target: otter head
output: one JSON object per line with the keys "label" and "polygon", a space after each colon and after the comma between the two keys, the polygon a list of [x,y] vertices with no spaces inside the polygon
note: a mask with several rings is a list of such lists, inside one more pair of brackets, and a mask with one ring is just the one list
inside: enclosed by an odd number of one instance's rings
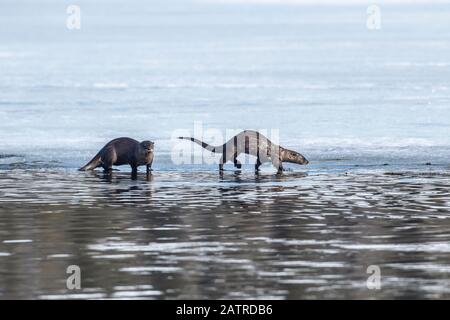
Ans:
{"label": "otter head", "polygon": [[141,148],[145,151],[146,154],[151,153],[153,152],[154,148],[154,142],[150,141],[142,141],[140,144]]}
{"label": "otter head", "polygon": [[298,152],[286,149],[285,149],[283,150],[282,151],[282,161],[299,164],[300,165],[307,165],[309,162],[304,156],[299,153]]}

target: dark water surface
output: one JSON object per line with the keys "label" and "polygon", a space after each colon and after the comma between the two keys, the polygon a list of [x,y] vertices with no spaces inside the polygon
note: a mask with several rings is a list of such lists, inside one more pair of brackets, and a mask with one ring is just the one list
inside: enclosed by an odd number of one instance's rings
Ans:
{"label": "dark water surface", "polygon": [[[309,175],[293,171],[280,176],[267,173],[256,176],[250,172],[225,172],[222,177],[216,172],[182,172],[172,171],[154,172],[150,178],[141,173],[137,180],[131,180],[128,173],[116,172],[110,177],[97,173],[80,173],[64,169],[14,170],[0,172],[0,298],[195,298],[274,298],[279,299],[319,298],[450,298],[450,198],[449,193],[450,175],[443,172],[366,173]],[[81,269],[82,290],[67,290],[66,285],[66,267],[77,264]],[[368,265],[378,265],[381,270],[381,290],[369,290],[366,285]]]}

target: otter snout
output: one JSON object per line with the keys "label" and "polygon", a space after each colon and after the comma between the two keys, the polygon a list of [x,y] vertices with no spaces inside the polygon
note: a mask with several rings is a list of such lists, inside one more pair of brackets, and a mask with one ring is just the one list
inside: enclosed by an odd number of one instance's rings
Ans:
{"label": "otter snout", "polygon": [[309,162],[305,157],[300,154],[297,154],[296,161],[297,159],[296,163],[301,165],[305,165],[309,164]]}
{"label": "otter snout", "polygon": [[305,158],[301,159],[299,162],[299,164],[304,165],[310,164],[309,163],[309,161]]}

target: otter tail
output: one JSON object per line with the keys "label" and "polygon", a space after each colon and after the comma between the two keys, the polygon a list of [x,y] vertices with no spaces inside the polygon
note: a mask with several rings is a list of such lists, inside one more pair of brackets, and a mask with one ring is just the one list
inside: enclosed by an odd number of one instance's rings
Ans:
{"label": "otter tail", "polygon": [[86,171],[93,170],[98,167],[102,164],[101,156],[100,155],[100,151],[95,157],[84,166],[78,170],[81,171]]}
{"label": "otter tail", "polygon": [[197,139],[189,137],[178,137],[178,139],[180,139],[189,140],[196,143],[200,145],[207,150],[214,153],[221,153],[223,148],[210,145]]}

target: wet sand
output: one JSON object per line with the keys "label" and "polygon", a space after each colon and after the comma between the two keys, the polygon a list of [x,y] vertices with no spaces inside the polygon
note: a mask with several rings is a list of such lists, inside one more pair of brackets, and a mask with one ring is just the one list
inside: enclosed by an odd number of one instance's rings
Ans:
{"label": "wet sand", "polygon": [[[148,178],[142,173],[133,181],[128,173],[116,172],[111,177],[98,173],[81,173],[70,170],[48,169],[16,169],[0,172],[0,298],[39,298],[43,299],[86,298],[138,298],[161,299],[191,298],[195,299],[228,298],[234,299],[259,298],[287,299],[342,298],[380,299],[385,298],[450,298],[450,198],[449,194],[450,176],[447,172],[403,172],[341,173],[314,175],[292,171],[279,176],[267,172],[256,177],[252,172],[225,172],[223,176],[214,171],[156,171]],[[80,265],[82,290],[67,290],[66,284],[68,265]],[[381,290],[369,290],[366,285],[368,265],[378,265],[381,270]]]}

